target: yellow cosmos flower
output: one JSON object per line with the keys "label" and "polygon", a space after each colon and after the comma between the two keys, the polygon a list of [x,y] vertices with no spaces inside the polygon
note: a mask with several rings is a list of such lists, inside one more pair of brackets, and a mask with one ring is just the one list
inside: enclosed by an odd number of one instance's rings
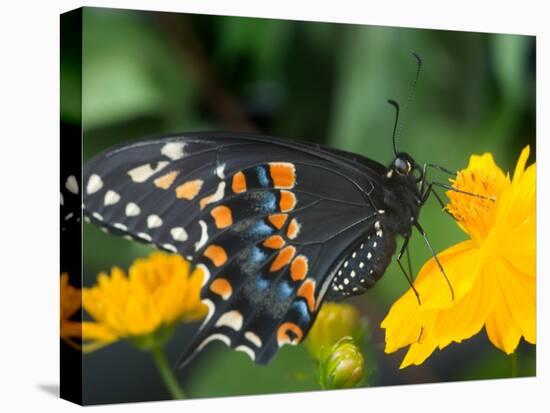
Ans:
{"label": "yellow cosmos flower", "polygon": [[116,267],[111,270],[110,276],[104,273],[99,274],[96,287],[82,289],[83,307],[95,322],[82,322],[82,337],[88,342],[84,347],[84,351],[91,351],[122,338],[141,339],[166,327],[170,327],[179,321],[191,321],[201,319],[206,313],[207,309],[200,301],[200,292],[203,276],[202,270],[196,269],[190,274],[190,263],[180,256],[156,252],[148,258],[136,260],[130,267],[128,278],[122,269]]}
{"label": "yellow cosmos flower", "polygon": [[74,287],[69,284],[69,275],[66,273],[62,273],[60,279],[60,337],[73,347],[79,347],[71,338],[76,337],[81,337],[81,326],[80,322],[70,321],[70,318],[80,309],[81,305],[80,290]]}
{"label": "yellow cosmos flower", "polygon": [[458,173],[456,179],[451,181],[456,189],[480,195],[476,197],[454,191],[446,192],[450,201],[447,208],[470,239],[449,248],[438,255],[454,290],[454,301],[449,287],[433,259],[429,260],[422,268],[414,284],[423,302],[419,306],[413,291],[409,289],[392,307],[381,325],[386,331],[386,352],[390,353],[406,346],[410,347],[400,368],[414,364],[419,365],[437,348],[442,349],[453,342],[460,342],[476,334],[484,327],[491,342],[507,354],[514,352],[521,338],[532,344],[536,344],[536,278],[535,274],[536,232],[536,174],[535,163],[526,168],[529,151],[527,146],[519,157],[513,177],[504,174],[495,163],[491,154],[471,157],[468,167]]}

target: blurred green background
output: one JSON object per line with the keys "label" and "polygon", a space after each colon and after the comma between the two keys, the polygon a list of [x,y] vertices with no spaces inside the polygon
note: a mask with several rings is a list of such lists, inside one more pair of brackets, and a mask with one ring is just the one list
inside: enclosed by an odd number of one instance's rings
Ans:
{"label": "blurred green background", "polygon": [[[490,151],[505,170],[512,171],[521,148],[531,144],[531,162],[535,160],[535,37],[216,16],[193,15],[87,8],[83,12],[82,114],[85,160],[113,144],[159,134],[205,130],[248,131],[317,142],[365,155],[387,165],[392,159],[391,135],[395,113],[385,100],[392,97],[404,105],[416,70],[412,50],[421,55],[424,63],[415,99],[407,109],[400,145],[420,163],[432,161],[455,171],[466,166],[470,154]],[[510,377],[510,359],[490,345],[484,332],[465,342],[434,353],[422,366],[397,370],[404,353],[383,354],[384,337],[379,325],[392,303],[407,289],[407,282],[393,263],[381,281],[365,295],[351,300],[369,320],[369,338],[366,348],[369,386]],[[254,366],[244,354],[232,352],[222,344],[212,344],[196,361],[178,374],[189,397],[204,397],[297,391],[318,389],[314,366],[304,347],[284,348],[269,367]],[[122,341],[84,357],[84,402],[101,403],[163,399],[167,396],[150,357]],[[97,273],[115,265],[127,267],[135,257],[149,254],[150,248],[110,236],[87,224],[84,229],[84,285],[93,285]],[[420,219],[437,251],[446,248],[465,237],[433,199],[424,207]],[[68,91],[79,91],[77,58],[62,59],[62,85]],[[535,375],[535,347],[522,343],[519,348],[519,375]],[[78,124],[81,103],[67,92],[62,103],[62,123]],[[167,351],[174,363],[196,326],[181,326]],[[411,248],[415,271],[430,257],[420,237],[413,237]],[[435,177],[444,182],[445,175]]]}

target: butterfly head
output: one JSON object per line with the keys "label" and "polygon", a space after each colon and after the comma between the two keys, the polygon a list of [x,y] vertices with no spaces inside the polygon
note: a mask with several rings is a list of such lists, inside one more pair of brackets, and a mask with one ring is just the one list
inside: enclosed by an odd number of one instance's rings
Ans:
{"label": "butterfly head", "polygon": [[401,153],[397,153],[389,169],[389,170],[394,172],[391,174],[397,174],[398,176],[409,177],[413,179],[417,182],[422,181],[423,177],[423,171],[421,167],[417,164],[411,156],[404,152],[399,152]]}

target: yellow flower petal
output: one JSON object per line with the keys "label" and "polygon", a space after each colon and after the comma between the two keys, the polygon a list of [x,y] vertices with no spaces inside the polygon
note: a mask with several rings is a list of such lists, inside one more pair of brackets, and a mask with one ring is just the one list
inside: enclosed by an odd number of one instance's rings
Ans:
{"label": "yellow flower petal", "polygon": [[391,308],[388,314],[382,322],[380,326],[386,330],[386,343],[385,352],[390,353],[395,351],[404,346],[415,343],[419,340],[420,334],[425,326],[432,323],[433,316],[433,312],[426,312],[419,304],[412,290],[408,290],[405,294],[396,301]]}
{"label": "yellow flower petal", "polygon": [[515,322],[505,301],[503,300],[498,300],[493,311],[489,316],[485,324],[487,335],[492,343],[507,354],[510,354],[514,352],[518,344],[521,337],[521,333]]}
{"label": "yellow flower petal", "polygon": [[515,182],[519,181],[523,176],[525,168],[526,163],[529,156],[530,151],[530,147],[526,146],[522,151],[518,159],[514,173],[513,180],[511,181]]}
{"label": "yellow flower petal", "polygon": [[81,323],[82,338],[85,340],[96,341],[100,341],[109,343],[117,340],[118,336],[111,330],[106,325],[94,322],[87,322],[85,321]]}
{"label": "yellow flower petal", "polygon": [[460,342],[471,337],[476,334],[482,329],[486,319],[494,307],[495,301],[494,289],[496,288],[493,272],[489,265],[485,265],[477,275],[475,284],[471,286],[468,292],[450,308],[438,311],[434,325],[433,334],[437,337],[438,347],[442,349],[452,342]]}
{"label": "yellow flower petal", "polygon": [[414,284],[420,295],[423,309],[433,309],[449,307],[455,305],[472,287],[476,282],[482,262],[481,259],[481,253],[476,249],[471,241],[463,241],[449,248],[438,254],[438,258],[452,287],[450,287],[441,271],[432,257],[422,268],[419,273],[417,280]]}
{"label": "yellow flower petal", "polygon": [[411,365],[419,365],[423,363],[433,352],[437,347],[437,341],[432,337],[425,337],[412,344],[407,352],[405,357],[400,366],[400,370]]}
{"label": "yellow flower petal", "polygon": [[511,316],[520,332],[528,342],[535,343],[536,339],[536,279],[519,272],[511,265],[506,261],[500,260],[495,262],[496,271],[498,272],[499,286],[502,295],[501,300],[505,302]]}
{"label": "yellow flower petal", "polygon": [[60,316],[61,320],[67,320],[81,307],[80,290],[75,288],[69,284],[69,277],[68,273],[62,273],[60,279]]}

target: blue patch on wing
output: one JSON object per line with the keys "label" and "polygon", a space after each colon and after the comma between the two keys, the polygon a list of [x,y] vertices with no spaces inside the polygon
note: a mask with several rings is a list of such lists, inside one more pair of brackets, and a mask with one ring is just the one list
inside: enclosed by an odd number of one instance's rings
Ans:
{"label": "blue patch on wing", "polygon": [[283,301],[292,295],[294,291],[292,287],[285,281],[283,281],[278,284],[278,290],[277,288],[278,295]]}
{"label": "blue patch on wing", "polygon": [[262,220],[258,222],[254,225],[253,225],[249,231],[251,235],[255,238],[261,238],[266,237],[270,235],[274,232],[274,230]]}
{"label": "blue patch on wing", "polygon": [[277,208],[277,198],[274,193],[268,192],[264,192],[266,193],[261,193],[261,198],[259,204],[260,210],[265,213],[268,213],[275,212]]}
{"label": "blue patch on wing", "polygon": [[311,317],[309,312],[305,301],[301,300],[298,300],[293,303],[291,307],[291,311],[293,310],[298,314],[299,318],[299,323],[302,324],[302,323],[306,324],[310,322]]}
{"label": "blue patch on wing", "polygon": [[266,168],[262,166],[258,166],[257,169],[257,175],[258,181],[262,187],[269,187],[269,179],[267,173]]}
{"label": "blue patch on wing", "polygon": [[261,291],[267,289],[269,286],[269,282],[266,280],[262,278],[258,278],[256,281],[256,288]]}

